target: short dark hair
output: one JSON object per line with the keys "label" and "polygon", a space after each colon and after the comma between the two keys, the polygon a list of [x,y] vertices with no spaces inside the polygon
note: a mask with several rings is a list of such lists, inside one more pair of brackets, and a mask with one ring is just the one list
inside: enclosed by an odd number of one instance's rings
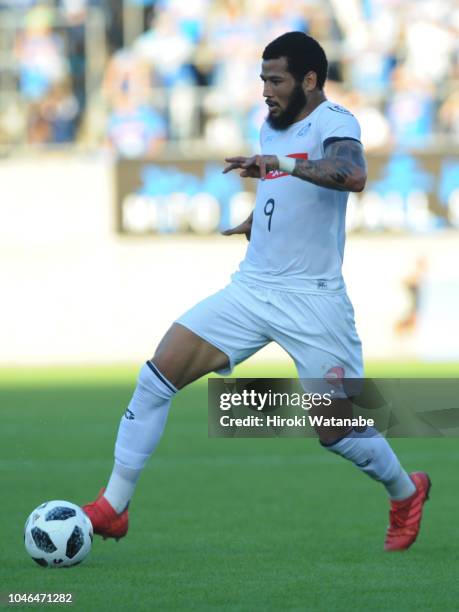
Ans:
{"label": "short dark hair", "polygon": [[301,82],[306,74],[310,71],[314,71],[317,76],[317,87],[322,90],[327,76],[328,64],[325,52],[320,44],[313,38],[302,32],[295,31],[286,33],[280,36],[267,45],[263,52],[262,58],[265,60],[277,59],[281,57],[286,57],[287,61],[288,71],[292,74],[296,81]]}

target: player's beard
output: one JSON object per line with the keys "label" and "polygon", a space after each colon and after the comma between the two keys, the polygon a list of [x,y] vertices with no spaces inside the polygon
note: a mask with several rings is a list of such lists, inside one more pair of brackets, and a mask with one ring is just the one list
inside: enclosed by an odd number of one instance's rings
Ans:
{"label": "player's beard", "polygon": [[286,130],[290,125],[294,123],[295,119],[304,108],[307,102],[307,98],[300,83],[297,83],[294,88],[286,107],[278,116],[273,116],[270,112],[267,117],[267,121],[270,127],[275,130]]}

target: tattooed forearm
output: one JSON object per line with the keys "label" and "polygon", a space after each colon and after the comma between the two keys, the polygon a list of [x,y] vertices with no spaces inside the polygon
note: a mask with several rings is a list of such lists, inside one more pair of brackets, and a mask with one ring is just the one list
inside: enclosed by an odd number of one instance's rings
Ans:
{"label": "tattooed forearm", "polygon": [[345,185],[347,180],[352,176],[352,173],[349,168],[342,165],[342,166],[336,168],[336,172],[333,176],[332,174],[332,179],[336,181],[336,183],[337,183],[341,185]]}
{"label": "tattooed forearm", "polygon": [[315,161],[301,160],[297,160],[292,175],[315,184],[321,186],[337,190],[348,191],[361,191],[363,186],[357,178],[352,164],[339,160],[331,160],[324,159]]}
{"label": "tattooed forearm", "polygon": [[313,161],[298,159],[292,174],[297,177],[323,187],[344,191],[362,191],[365,185],[366,177],[366,165],[361,144],[351,140],[342,140],[329,145],[326,149],[324,158]]}

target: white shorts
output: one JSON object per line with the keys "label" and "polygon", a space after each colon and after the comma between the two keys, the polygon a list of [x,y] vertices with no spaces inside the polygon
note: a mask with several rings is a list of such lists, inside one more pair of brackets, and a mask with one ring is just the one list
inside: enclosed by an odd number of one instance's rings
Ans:
{"label": "white shorts", "polygon": [[313,294],[289,292],[233,280],[228,286],[198,303],[175,321],[184,326],[226,354],[229,360],[229,366],[218,373],[225,375],[230,374],[234,366],[243,361],[272,341],[280,345],[293,359],[300,378],[326,378],[330,371],[332,378],[336,372],[338,378],[362,378],[363,374],[361,343],[355,328],[353,307],[346,293]]}

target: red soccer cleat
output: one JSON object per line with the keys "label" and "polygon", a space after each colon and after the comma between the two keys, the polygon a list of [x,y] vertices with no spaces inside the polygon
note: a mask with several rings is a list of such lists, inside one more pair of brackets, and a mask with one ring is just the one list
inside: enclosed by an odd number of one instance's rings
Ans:
{"label": "red soccer cleat", "polygon": [[100,535],[105,539],[114,537],[117,541],[121,538],[125,536],[128,530],[128,512],[127,507],[122,513],[118,514],[103,495],[105,488],[101,488],[96,501],[81,507],[91,520],[95,534]]}
{"label": "red soccer cleat", "polygon": [[408,499],[399,501],[391,500],[390,523],[387,532],[384,547],[385,551],[400,551],[409,548],[417,538],[420,528],[424,503],[428,500],[431,484],[429,476],[423,472],[415,472],[409,475],[416,487],[416,491]]}

